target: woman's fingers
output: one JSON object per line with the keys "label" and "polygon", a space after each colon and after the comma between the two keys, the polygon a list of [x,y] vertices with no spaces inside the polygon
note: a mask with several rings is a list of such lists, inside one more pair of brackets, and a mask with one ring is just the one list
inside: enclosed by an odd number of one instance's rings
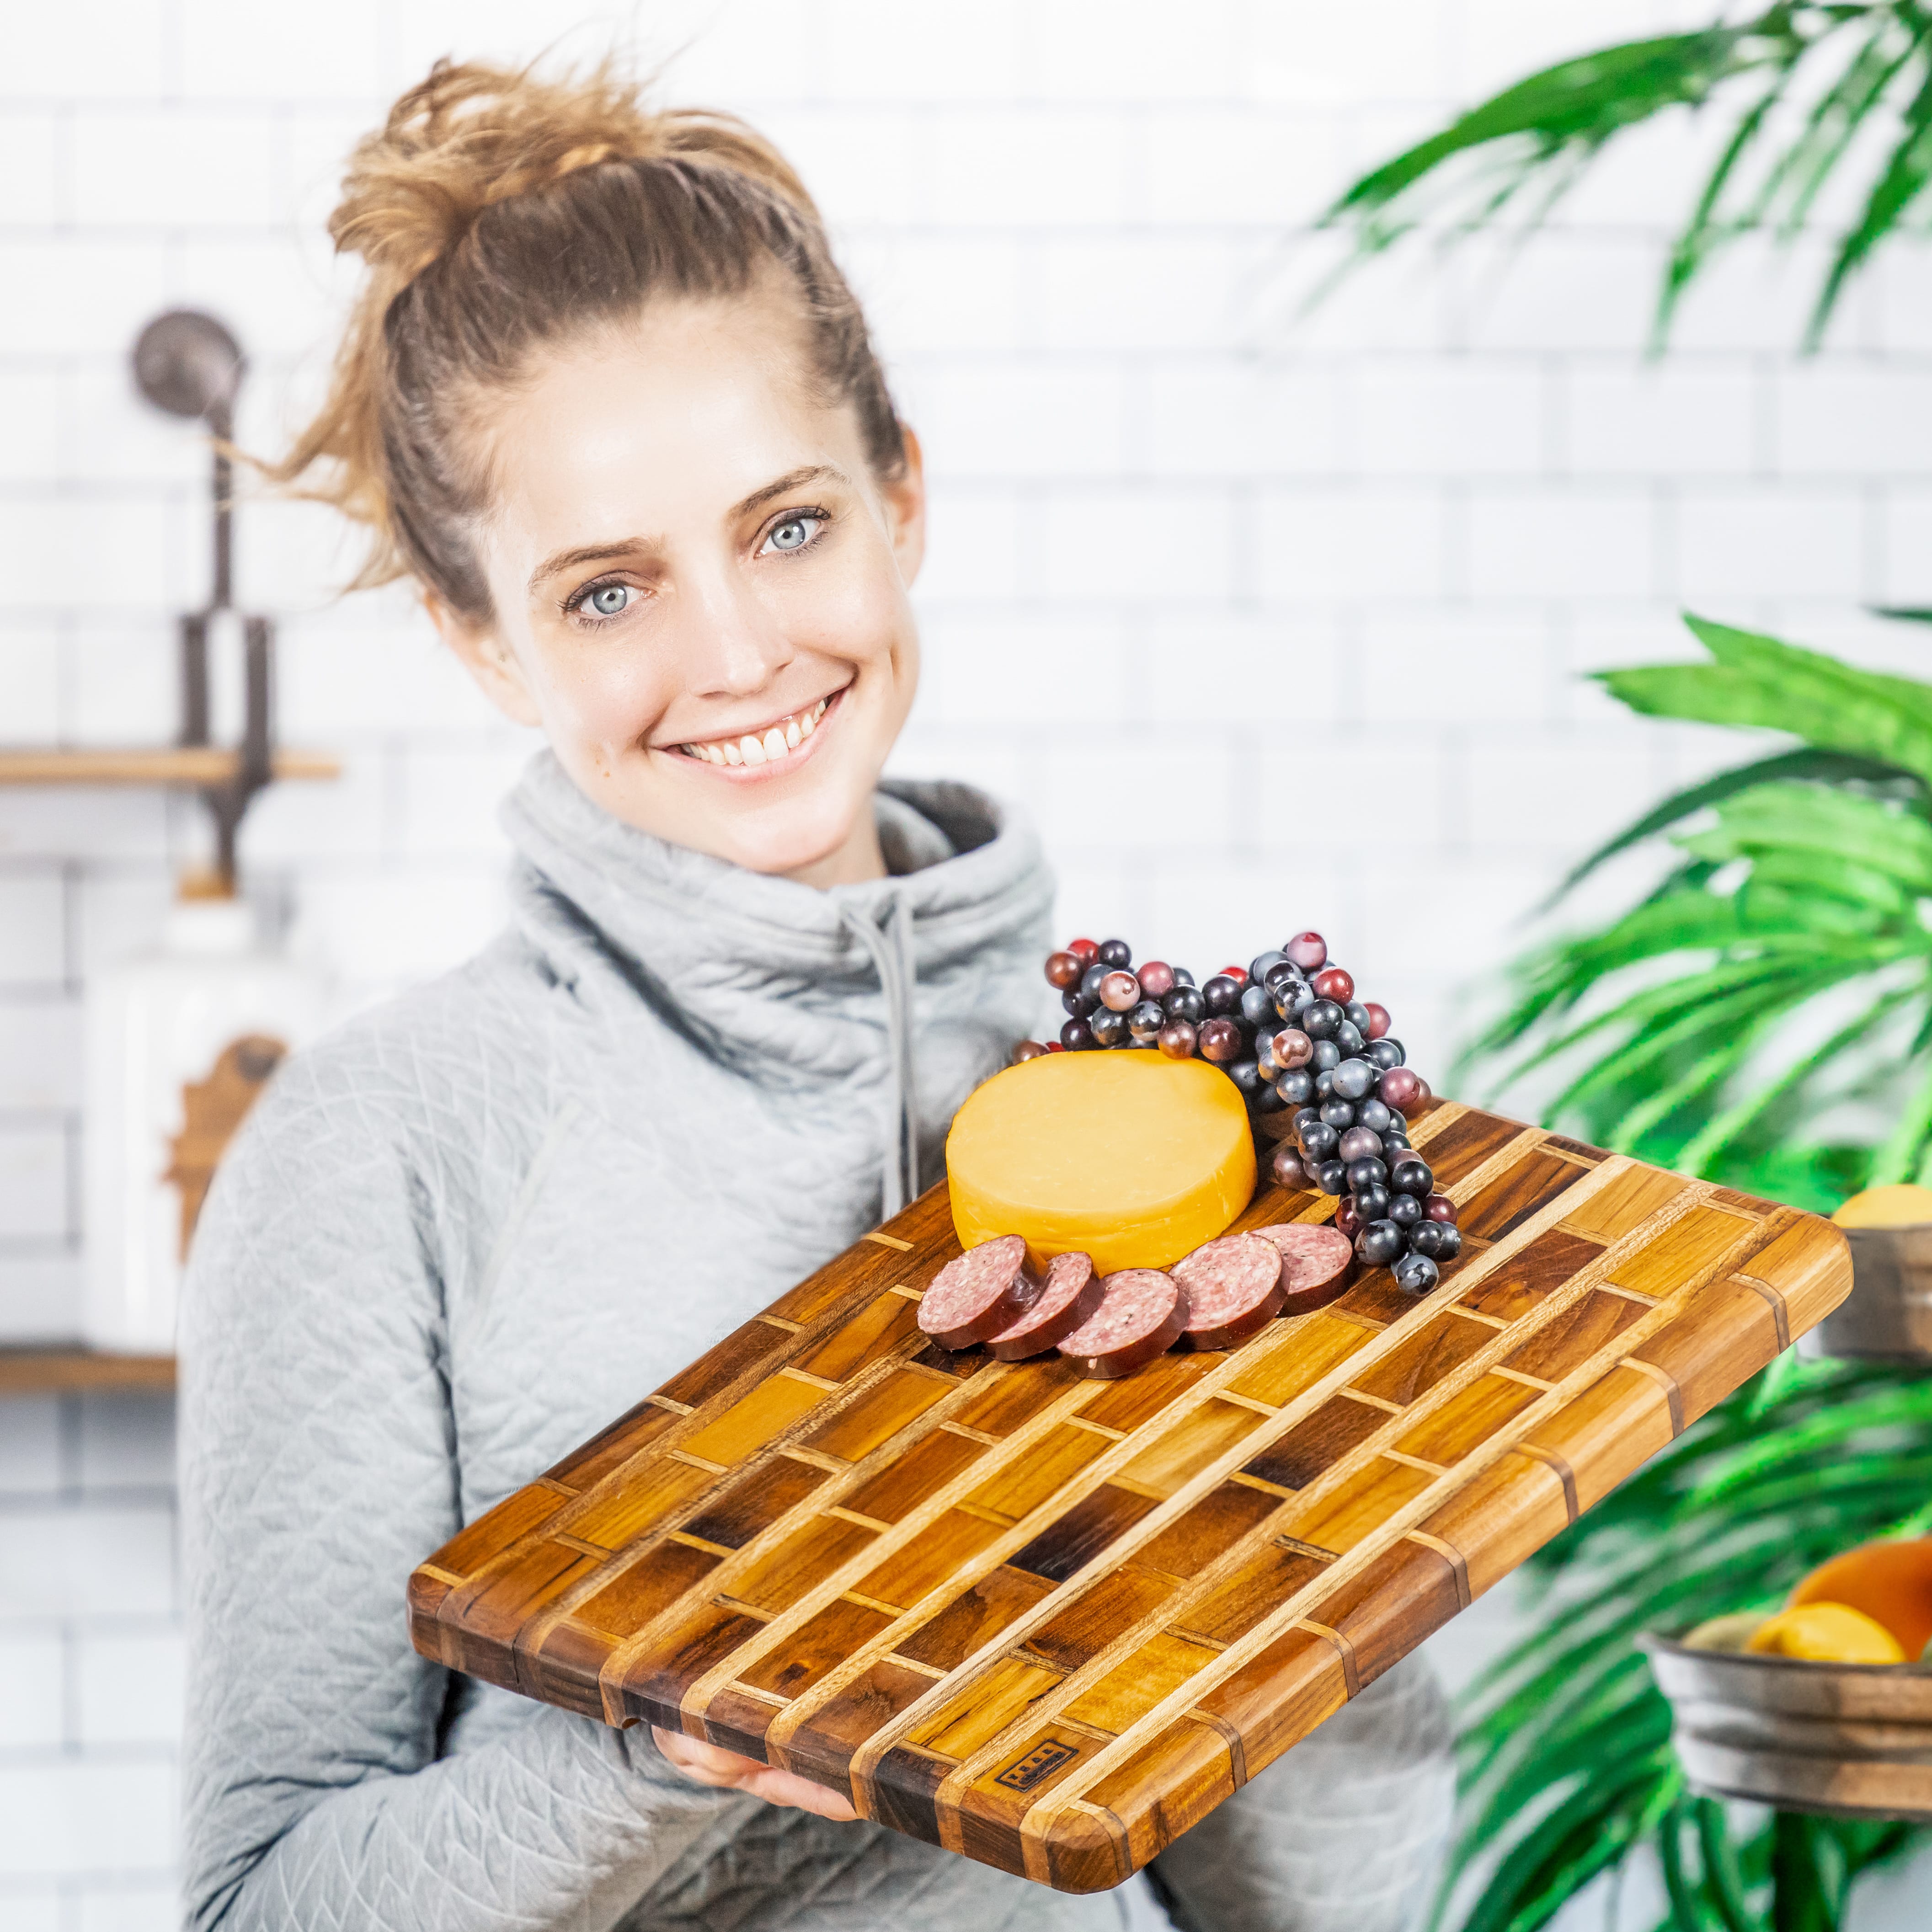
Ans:
{"label": "woman's fingers", "polygon": [[853,1822],[858,1815],[848,1800],[835,1792],[800,1776],[778,1768],[758,1765],[742,1787],[772,1804],[802,1810],[836,1822]]}
{"label": "woman's fingers", "polygon": [[849,1822],[858,1815],[847,1800],[832,1791],[788,1772],[764,1765],[701,1740],[653,1727],[652,1736],[662,1754],[685,1775],[708,1787],[739,1789],[776,1805],[806,1810],[832,1820]]}
{"label": "woman's fingers", "polygon": [[766,1768],[742,1756],[698,1739],[653,1726],[652,1736],[663,1756],[694,1781],[717,1787],[739,1786],[748,1773]]}

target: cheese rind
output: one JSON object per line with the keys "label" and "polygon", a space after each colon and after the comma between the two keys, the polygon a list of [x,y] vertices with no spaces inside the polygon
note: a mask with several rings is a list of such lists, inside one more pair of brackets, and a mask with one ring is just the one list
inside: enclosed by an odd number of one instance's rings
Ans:
{"label": "cheese rind", "polygon": [[1142,1049],[1046,1054],[1004,1070],[976,1090],[956,1114],[946,1148],[952,1211],[961,1243],[970,1246],[1008,1233],[1023,1236],[1036,1268],[1060,1252],[1085,1252],[1102,1275],[1136,1268],[1164,1268],[1223,1232],[1252,1198],[1257,1172],[1252,1132],[1242,1095],[1226,1075],[1202,1060],[1174,1060]]}

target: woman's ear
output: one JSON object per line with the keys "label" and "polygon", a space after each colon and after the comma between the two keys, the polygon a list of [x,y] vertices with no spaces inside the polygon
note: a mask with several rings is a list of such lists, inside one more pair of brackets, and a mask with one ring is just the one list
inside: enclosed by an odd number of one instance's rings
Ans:
{"label": "woman's ear", "polygon": [[903,584],[910,588],[922,564],[926,536],[926,492],[923,475],[922,452],[916,433],[903,422],[901,425],[905,460],[900,473],[882,488],[881,497],[886,509],[891,543]]}
{"label": "woman's ear", "polygon": [[432,591],[423,592],[424,606],[443,642],[464,665],[489,699],[513,723],[540,727],[542,716],[520,666],[493,625],[473,623]]}

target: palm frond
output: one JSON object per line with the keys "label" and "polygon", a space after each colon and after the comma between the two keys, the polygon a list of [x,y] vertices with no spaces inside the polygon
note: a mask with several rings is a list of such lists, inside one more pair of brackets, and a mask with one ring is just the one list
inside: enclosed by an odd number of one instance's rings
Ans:
{"label": "palm frond", "polygon": [[1775,754],[1720,773],[1675,793],[1588,856],[1568,873],[1540,910],[1546,911],[1604,864],[1631,848],[1703,810],[1756,785],[1786,780],[1807,780],[1836,785],[1862,782],[1874,788],[1912,788],[1923,796],[1926,782],[1892,765],[1854,754],[1808,748]]}
{"label": "palm frond", "polygon": [[[1804,333],[1807,348],[1820,343],[1847,284],[1914,212],[1932,174],[1932,16],[1916,0],[1776,0],[1751,19],[1603,47],[1528,75],[1354,181],[1323,213],[1319,224],[1348,232],[1358,260],[1381,254],[1418,230],[1432,227],[1451,242],[1488,230],[1507,217],[1530,233],[1612,143],[1664,116],[1727,112],[1730,129],[1696,193],[1661,268],[1652,346],[1665,344],[1684,296],[1727,244],[1758,231],[1786,244],[1806,230],[1826,187],[1869,166],[1856,215],[1837,238]],[[1889,125],[1894,134],[1882,160],[1868,162],[1862,132]]]}

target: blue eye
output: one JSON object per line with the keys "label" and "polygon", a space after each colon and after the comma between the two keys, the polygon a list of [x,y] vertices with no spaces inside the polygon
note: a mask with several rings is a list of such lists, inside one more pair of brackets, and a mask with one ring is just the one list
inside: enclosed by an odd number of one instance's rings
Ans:
{"label": "blue eye", "polygon": [[808,543],[823,519],[815,516],[800,515],[786,519],[772,528],[766,540],[766,547],[779,553],[795,552]]}
{"label": "blue eye", "polygon": [[630,587],[620,584],[610,584],[601,586],[592,591],[585,600],[586,607],[599,617],[609,617],[620,614],[628,607],[632,595]]}

